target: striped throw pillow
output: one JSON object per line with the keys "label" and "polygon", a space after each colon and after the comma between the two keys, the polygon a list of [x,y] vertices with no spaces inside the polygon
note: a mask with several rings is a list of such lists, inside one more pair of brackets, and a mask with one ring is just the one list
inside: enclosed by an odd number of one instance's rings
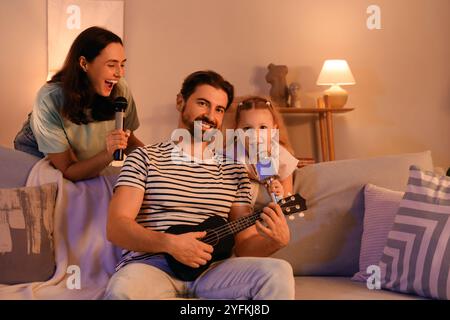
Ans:
{"label": "striped throw pillow", "polygon": [[381,271],[381,284],[383,288],[395,291],[414,294],[435,299],[450,299],[450,178],[422,171],[416,166],[411,166],[407,189],[399,207],[379,264]]}

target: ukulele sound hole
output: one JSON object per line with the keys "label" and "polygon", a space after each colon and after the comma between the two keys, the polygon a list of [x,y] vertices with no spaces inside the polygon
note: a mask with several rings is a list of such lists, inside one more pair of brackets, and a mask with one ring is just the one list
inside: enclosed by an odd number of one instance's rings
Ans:
{"label": "ukulele sound hole", "polygon": [[219,241],[219,235],[217,231],[211,230],[207,230],[207,234],[205,238],[209,238],[208,239],[207,243],[211,245],[212,246],[216,246]]}

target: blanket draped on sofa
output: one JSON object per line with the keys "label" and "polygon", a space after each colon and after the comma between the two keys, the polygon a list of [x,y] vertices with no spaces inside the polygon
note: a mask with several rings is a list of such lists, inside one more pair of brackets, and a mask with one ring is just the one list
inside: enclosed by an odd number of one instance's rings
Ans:
{"label": "blanket draped on sofa", "polygon": [[[0,299],[101,299],[109,279],[120,256],[120,249],[114,246],[106,240],[106,221],[109,202],[118,173],[117,168],[111,167],[99,177],[74,183],[64,178],[59,170],[52,167],[48,160],[44,158],[35,164],[29,175],[26,186],[35,186],[53,182],[58,183],[58,192],[54,214],[54,244],[56,264],[56,269],[54,274],[48,281],[19,284],[10,286],[0,285]],[[79,274],[80,289],[78,289],[76,278]]]}

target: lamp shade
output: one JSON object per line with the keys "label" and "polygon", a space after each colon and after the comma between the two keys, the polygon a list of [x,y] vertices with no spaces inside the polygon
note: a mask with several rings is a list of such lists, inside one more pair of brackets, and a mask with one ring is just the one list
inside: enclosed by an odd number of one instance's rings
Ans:
{"label": "lamp shade", "polygon": [[350,69],[348,64],[346,60],[326,60],[324,63],[321,71],[317,81],[317,85],[351,85],[355,84],[355,80]]}

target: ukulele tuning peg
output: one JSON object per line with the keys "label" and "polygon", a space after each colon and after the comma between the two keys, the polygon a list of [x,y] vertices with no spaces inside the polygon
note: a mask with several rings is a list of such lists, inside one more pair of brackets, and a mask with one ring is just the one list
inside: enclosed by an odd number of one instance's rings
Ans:
{"label": "ukulele tuning peg", "polygon": [[280,202],[283,204],[287,203],[286,202],[284,199]]}
{"label": "ukulele tuning peg", "polygon": [[304,213],[302,212],[301,212],[297,215],[302,218],[304,217]]}
{"label": "ukulele tuning peg", "polygon": [[287,195],[289,197],[293,194],[290,192],[288,192]]}
{"label": "ukulele tuning peg", "polygon": [[293,196],[291,196],[290,200],[294,201],[295,199],[295,197]]}
{"label": "ukulele tuning peg", "polygon": [[295,207],[297,210],[300,209],[300,205],[297,204]]}
{"label": "ukulele tuning peg", "polygon": [[290,208],[287,208],[286,211],[287,212],[289,213],[291,210]]}
{"label": "ukulele tuning peg", "polygon": [[293,220],[295,219],[295,216],[291,215],[287,218],[292,221]]}

